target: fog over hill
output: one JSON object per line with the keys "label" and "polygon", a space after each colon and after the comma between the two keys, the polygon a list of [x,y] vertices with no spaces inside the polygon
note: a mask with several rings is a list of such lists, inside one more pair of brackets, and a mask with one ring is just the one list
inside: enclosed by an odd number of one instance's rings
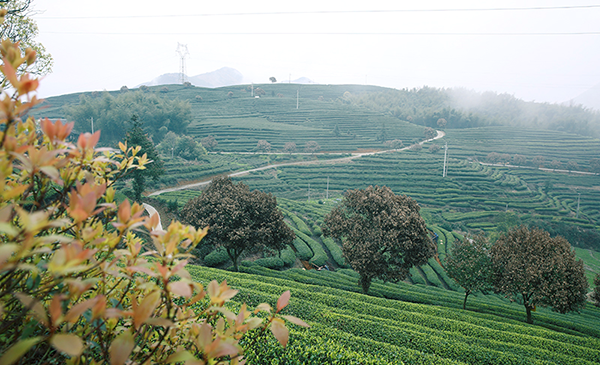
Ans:
{"label": "fog over hill", "polygon": [[576,105],[580,104],[587,108],[592,108],[600,111],[600,84],[598,84],[584,92],[570,101]]}
{"label": "fog over hill", "polygon": [[[214,71],[193,76],[186,76],[185,80],[190,82],[195,86],[213,88],[230,86],[250,83],[250,81],[245,80],[243,75],[238,70],[228,67],[223,67]],[[143,85],[150,86],[176,84],[180,83],[180,73],[168,73],[159,76],[150,81],[139,84],[136,87]],[[314,84],[315,82],[306,77],[301,77],[295,80],[287,81],[296,84]],[[287,82],[283,80],[277,80],[280,82]]]}

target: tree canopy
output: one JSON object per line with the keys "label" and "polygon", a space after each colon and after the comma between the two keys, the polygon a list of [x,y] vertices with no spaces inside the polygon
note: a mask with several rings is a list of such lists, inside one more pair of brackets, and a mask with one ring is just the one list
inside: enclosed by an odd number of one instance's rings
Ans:
{"label": "tree canopy", "polygon": [[80,133],[85,132],[90,132],[92,128],[92,117],[94,130],[102,130],[101,142],[105,145],[111,146],[124,139],[128,128],[127,124],[132,114],[136,114],[142,123],[144,130],[155,143],[159,143],[169,130],[177,134],[183,134],[191,121],[191,108],[188,102],[159,96],[158,94],[137,91],[122,93],[114,96],[106,92],[97,97],[84,94],[80,95],[80,104],[65,107],[64,112],[68,118],[75,121],[75,131]]}
{"label": "tree canopy", "polygon": [[351,266],[360,276],[359,282],[364,292],[368,292],[372,280],[377,278],[386,281],[396,282],[407,277],[411,267],[425,264],[435,254],[436,248],[428,234],[424,221],[419,213],[419,206],[412,198],[402,195],[396,195],[387,187],[371,186],[363,190],[348,190],[341,203],[324,218],[323,233],[341,241],[344,254]]}
{"label": "tree canopy", "polygon": [[594,302],[597,307],[600,307],[600,274],[596,274],[595,278],[594,279],[594,289],[591,295],[591,298]]}
{"label": "tree canopy", "polygon": [[278,251],[283,249],[294,240],[295,234],[285,223],[282,214],[277,207],[277,202],[275,196],[256,190],[250,191],[247,185],[242,183],[234,184],[230,178],[217,178],[212,181],[205,191],[199,196],[189,201],[182,209],[179,215],[182,221],[197,227],[209,227],[208,233],[202,243],[225,248],[237,272],[238,268],[238,260],[242,253],[256,251],[263,249]]}
{"label": "tree canopy", "polygon": [[585,304],[588,285],[584,272],[583,262],[577,259],[568,241],[559,236],[552,238],[548,232],[535,228],[529,230],[525,225],[501,235],[493,245],[491,251],[493,270],[493,282],[496,290],[505,294],[510,297],[521,300],[527,311],[527,323],[533,323],[532,312],[537,306],[548,306],[557,312],[564,313],[581,308]]}
{"label": "tree canopy", "polygon": [[[9,39],[14,43],[19,42],[18,46],[21,52],[25,53],[26,49],[31,48],[36,54],[35,62],[27,67],[27,72],[34,75],[45,75],[51,72],[53,63],[52,56],[47,51],[43,45],[35,39],[39,32],[37,24],[31,17],[34,12],[31,6],[32,0],[10,0],[1,6],[8,11],[0,28],[0,38],[5,39]],[[24,64],[19,66],[19,72],[24,72],[26,65]]]}
{"label": "tree canopy", "polygon": [[134,196],[136,201],[141,201],[142,194],[145,190],[146,186],[146,178],[150,178],[156,181],[164,172],[164,168],[163,163],[154,147],[152,142],[144,131],[141,123],[136,115],[133,115],[131,119],[132,126],[130,130],[127,132],[126,141],[128,145],[133,147],[140,146],[140,155],[145,155],[150,162],[148,164],[144,169],[137,169],[132,172],[133,178],[133,186]]}
{"label": "tree canopy", "polygon": [[467,298],[470,294],[480,290],[484,290],[491,289],[491,268],[492,270],[490,251],[491,246],[485,236],[481,235],[472,239],[466,237],[462,240],[458,240],[453,243],[446,260],[446,270],[449,276],[453,278],[459,285],[465,289],[465,296],[462,309],[466,309]]}

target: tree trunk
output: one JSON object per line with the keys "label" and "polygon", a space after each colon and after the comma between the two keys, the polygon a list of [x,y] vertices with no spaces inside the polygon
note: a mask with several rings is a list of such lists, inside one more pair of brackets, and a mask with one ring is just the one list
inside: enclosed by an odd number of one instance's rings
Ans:
{"label": "tree trunk", "polygon": [[238,253],[234,250],[227,249],[228,256],[229,256],[232,262],[234,269],[235,272],[239,272],[238,263],[238,259],[240,255],[240,253]]}
{"label": "tree trunk", "polygon": [[527,314],[527,323],[532,324],[533,324],[532,313],[532,307],[526,304],[525,306]]}
{"label": "tree trunk", "polygon": [[359,283],[361,286],[364,294],[367,294],[369,290],[371,283],[371,278],[361,275],[360,280],[359,278]]}
{"label": "tree trunk", "polygon": [[530,303],[531,295],[527,295],[524,293],[522,293],[523,301],[524,305],[526,309],[527,317],[527,323],[532,324],[533,324],[532,313],[532,309],[535,307]]}
{"label": "tree trunk", "polygon": [[463,305],[463,309],[466,310],[467,297],[469,296],[470,292],[471,291],[466,291],[465,294]]}

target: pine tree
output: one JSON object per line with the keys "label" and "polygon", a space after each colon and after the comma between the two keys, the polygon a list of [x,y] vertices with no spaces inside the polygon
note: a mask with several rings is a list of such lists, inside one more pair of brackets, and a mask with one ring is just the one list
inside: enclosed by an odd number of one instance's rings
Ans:
{"label": "pine tree", "polygon": [[137,170],[132,173],[133,179],[133,183],[134,197],[136,201],[141,201],[142,194],[146,188],[146,177],[150,178],[156,182],[163,173],[164,175],[164,168],[163,163],[152,142],[142,128],[142,124],[139,120],[138,116],[134,114],[131,119],[132,128],[127,132],[126,141],[128,145],[134,147],[140,145],[141,149],[138,155],[142,155],[146,154],[148,159],[152,161],[144,170]]}

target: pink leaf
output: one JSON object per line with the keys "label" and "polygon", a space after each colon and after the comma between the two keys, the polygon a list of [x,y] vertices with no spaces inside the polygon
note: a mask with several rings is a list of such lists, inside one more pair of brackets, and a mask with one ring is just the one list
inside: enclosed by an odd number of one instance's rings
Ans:
{"label": "pink leaf", "polygon": [[296,317],[288,315],[281,315],[281,317],[294,324],[304,327],[310,327],[307,323]]}
{"label": "pink leaf", "polygon": [[285,292],[279,297],[279,298],[277,302],[277,313],[279,312],[288,305],[291,294],[289,290]]}
{"label": "pink leaf", "polygon": [[286,347],[289,337],[289,331],[282,320],[278,318],[275,318],[272,323],[271,326],[271,331],[275,337],[283,347]]}
{"label": "pink leaf", "polygon": [[111,365],[122,365],[126,362],[130,355],[134,347],[134,340],[133,335],[129,332],[124,332],[115,338],[112,343],[109,349],[110,359]]}

